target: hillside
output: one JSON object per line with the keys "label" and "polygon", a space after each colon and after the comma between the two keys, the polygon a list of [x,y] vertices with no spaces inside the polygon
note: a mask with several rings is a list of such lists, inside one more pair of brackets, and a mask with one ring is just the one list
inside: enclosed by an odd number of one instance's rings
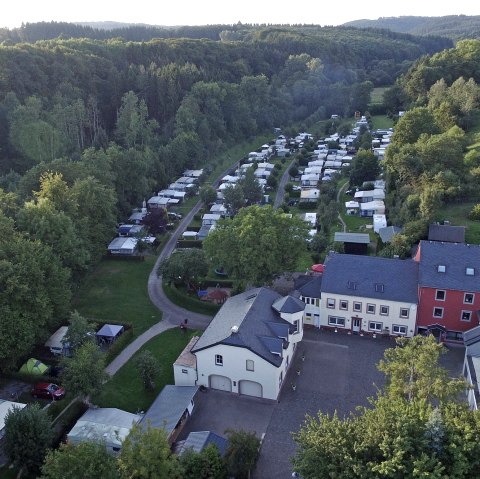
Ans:
{"label": "hillside", "polygon": [[376,20],[369,20],[365,19],[352,21],[344,24],[344,26],[360,28],[377,28],[386,29],[397,32],[426,36],[431,35],[448,37],[455,41],[465,39],[480,38],[480,16],[450,15],[452,16],[432,17],[409,16],[393,17],[381,17]]}

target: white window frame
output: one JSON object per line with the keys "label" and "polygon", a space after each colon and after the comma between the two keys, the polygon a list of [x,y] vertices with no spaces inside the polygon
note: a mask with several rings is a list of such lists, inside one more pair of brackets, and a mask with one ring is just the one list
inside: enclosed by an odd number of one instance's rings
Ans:
{"label": "white window frame", "polygon": [[360,302],[354,301],[353,304],[353,311],[356,312],[361,312],[362,310],[362,303]]}
{"label": "white window frame", "polygon": [[[367,303],[366,308],[366,313],[369,314],[375,314],[376,309],[376,305],[372,303]],[[373,311],[369,311],[370,306],[371,307],[373,308]]]}
{"label": "white window frame", "polygon": [[[466,310],[462,310],[461,313],[460,320],[466,322],[470,322],[472,318],[472,311]],[[464,319],[464,317],[463,317],[465,313],[468,313],[468,319]]]}
{"label": "white window frame", "polygon": [[[389,306],[384,305],[380,305],[380,315],[384,316],[388,316],[389,314]],[[382,312],[383,307],[384,308],[386,308],[386,312]]]}
{"label": "white window frame", "polygon": [[[342,310],[348,310],[348,301],[346,300],[339,300],[339,309]],[[343,308],[342,304],[343,302],[345,306]]]}
{"label": "white window frame", "polygon": [[[409,308],[400,308],[400,315],[398,315],[402,318],[404,318],[408,319],[409,317]],[[407,312],[406,313],[406,314],[403,313]]]}
{"label": "white window frame", "polygon": [[[434,307],[433,310],[432,314],[434,318],[443,318],[444,312],[444,308],[442,307]],[[441,315],[437,315],[435,314],[436,310],[441,310]]]}
{"label": "white window frame", "polygon": [[403,325],[399,325],[393,324],[392,327],[392,332],[393,334],[402,335],[406,335],[407,333],[407,326]]}
{"label": "white window frame", "polygon": [[294,331],[294,334],[299,333],[300,329],[300,320],[294,320],[293,323],[294,329],[295,327]]}
{"label": "white window frame", "polygon": [[[254,361],[250,359],[247,359],[246,362],[246,370],[249,371],[254,371]],[[248,366],[250,365],[251,367]]]}
{"label": "white window frame", "polygon": [[[445,301],[446,299],[446,291],[444,290],[436,290],[435,295],[435,300],[438,301]],[[443,293],[443,298],[438,298],[438,294],[441,293]]]}
{"label": "white window frame", "polygon": [[[369,321],[368,326],[369,331],[380,332],[383,330],[383,324],[382,322],[374,321]],[[379,328],[376,327],[376,326],[381,326]],[[373,328],[372,325],[376,325]]]}
{"label": "white window frame", "polygon": [[223,355],[217,354],[215,354],[215,365],[219,366],[223,366]]}
{"label": "white window frame", "polygon": [[335,299],[333,298],[327,298],[327,308],[331,309],[335,309]]}
{"label": "white window frame", "polygon": [[[464,293],[464,299],[463,303],[466,304],[474,304],[475,298],[475,294],[473,293]],[[467,295],[471,296],[471,301],[467,301]]]}
{"label": "white window frame", "polygon": [[341,327],[345,327],[345,318],[343,317],[332,316],[328,316],[328,323],[330,326]]}

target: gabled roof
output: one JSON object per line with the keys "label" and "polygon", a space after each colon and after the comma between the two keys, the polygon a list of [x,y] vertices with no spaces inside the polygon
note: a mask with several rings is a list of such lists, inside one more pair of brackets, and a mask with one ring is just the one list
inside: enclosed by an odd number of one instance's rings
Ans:
{"label": "gabled roof", "polygon": [[336,232],[334,236],[334,242],[342,242],[368,244],[370,243],[370,239],[369,234],[361,233],[352,233]]}
{"label": "gabled roof", "polygon": [[460,243],[465,243],[465,226],[452,226],[448,225],[430,224],[429,227],[428,240],[433,241]]}
{"label": "gabled roof", "polygon": [[291,296],[286,296],[281,298],[274,302],[272,306],[277,312],[282,313],[294,313],[302,311],[305,309],[305,304],[298,299]]}
{"label": "gabled roof", "polygon": [[418,264],[412,260],[403,260],[369,256],[330,253],[326,259],[321,288],[323,294],[327,293],[404,302],[418,304],[417,284],[418,276]]}
{"label": "gabled roof", "polygon": [[153,428],[165,428],[168,437],[175,428],[181,418],[193,399],[198,390],[198,386],[182,386],[166,385],[152,404],[140,422],[145,427],[149,422]]}
{"label": "gabled roof", "polygon": [[305,276],[308,281],[302,280],[295,283],[295,287],[300,293],[303,297],[316,298],[320,298],[321,296],[322,275]]}
{"label": "gabled roof", "polygon": [[213,444],[217,447],[222,457],[225,453],[228,445],[228,440],[225,438],[216,434],[216,433],[209,431],[197,431],[195,432],[191,432],[183,444],[181,449],[180,454],[182,454],[188,449],[193,449],[193,451],[200,453],[205,449],[208,445]]}
{"label": "gabled roof", "polygon": [[[272,347],[281,351],[277,343],[284,341],[279,338],[280,329],[283,325],[283,332],[288,328],[293,328],[292,324],[285,320],[273,309],[272,305],[283,296],[268,288],[256,288],[230,298],[226,301],[192,349],[192,353],[220,344],[247,348],[265,360],[277,367],[282,364],[282,357],[272,353]],[[232,331],[233,326],[237,328],[236,332]]]}
{"label": "gabled roof", "polygon": [[394,234],[400,234],[402,230],[403,229],[397,226],[386,226],[388,227],[380,228],[379,230],[379,234],[381,239],[383,243],[389,243],[391,239]]}
{"label": "gabled roof", "polygon": [[116,337],[123,329],[124,327],[121,325],[106,324],[102,326],[102,328],[95,334],[98,336],[112,337]]}
{"label": "gabled roof", "polygon": [[[433,288],[438,288],[461,291],[472,292],[480,292],[480,246],[461,243],[444,243],[424,240],[420,242],[418,255],[420,255],[419,282],[419,286]],[[473,274],[467,274],[467,268],[469,273]]]}

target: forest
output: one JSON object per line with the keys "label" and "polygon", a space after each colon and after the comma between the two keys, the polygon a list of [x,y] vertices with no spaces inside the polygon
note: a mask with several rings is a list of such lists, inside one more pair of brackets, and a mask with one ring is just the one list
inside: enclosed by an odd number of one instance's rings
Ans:
{"label": "forest", "polygon": [[[99,261],[120,220],[147,197],[170,183],[185,168],[203,167],[232,144],[290,124],[310,125],[336,114],[351,116],[356,110],[366,111],[373,86],[389,85],[402,73],[409,77],[408,69],[418,58],[431,58],[453,45],[449,39],[424,38],[390,32],[314,26],[272,27],[225,27],[211,40],[204,31],[178,32],[176,38],[152,38],[160,32],[144,32],[145,42],[119,38],[119,32],[108,31],[108,38],[95,38],[98,32],[55,24],[27,24],[18,31],[3,31],[0,51],[0,220],[3,232],[0,242],[0,328],[0,364],[6,370],[67,317],[71,296],[86,274]],[[14,332],[22,330],[21,340]],[[400,83],[396,91],[404,91]]]}

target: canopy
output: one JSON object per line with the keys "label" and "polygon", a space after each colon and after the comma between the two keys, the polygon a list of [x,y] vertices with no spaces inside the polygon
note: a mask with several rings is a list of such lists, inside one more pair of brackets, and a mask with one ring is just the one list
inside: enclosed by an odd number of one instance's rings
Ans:
{"label": "canopy", "polygon": [[41,362],[41,361],[34,358],[30,358],[26,363],[24,363],[20,369],[21,373],[37,375],[41,375],[46,373],[46,370],[47,372],[49,368],[50,367]]}
{"label": "canopy", "polygon": [[324,265],[322,264],[315,264],[311,266],[311,269],[313,272],[322,273],[324,272]]}
{"label": "canopy", "polygon": [[101,337],[106,338],[112,340],[117,336],[122,333],[123,329],[123,325],[119,325],[105,324],[96,334],[97,337]]}

